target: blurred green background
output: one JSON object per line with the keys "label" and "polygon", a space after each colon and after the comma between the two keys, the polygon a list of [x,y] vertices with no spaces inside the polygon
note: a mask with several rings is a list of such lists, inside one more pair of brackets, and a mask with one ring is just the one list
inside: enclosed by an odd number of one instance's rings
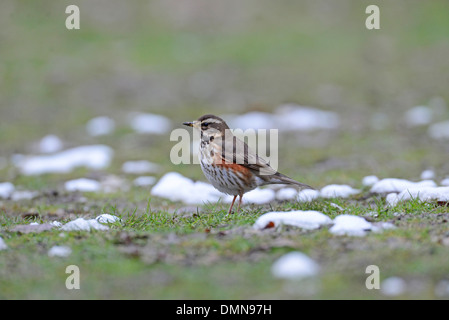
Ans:
{"label": "blurred green background", "polygon": [[[30,153],[30,145],[48,134],[57,134],[69,146],[101,142],[116,148],[116,165],[127,159],[148,159],[162,164],[165,170],[175,170],[203,179],[200,171],[187,166],[174,167],[169,161],[169,152],[174,143],[165,136],[140,136],[133,133],[126,121],[126,115],[134,111],[160,113],[172,119],[174,127],[205,113],[228,114],[259,110],[270,112],[282,103],[289,102],[337,112],[342,120],[342,127],[331,132],[294,133],[281,136],[280,170],[318,186],[331,182],[359,182],[361,177],[370,174],[411,178],[417,178],[422,170],[431,167],[442,177],[449,172],[448,143],[434,141],[428,137],[425,127],[409,128],[404,124],[403,113],[416,105],[437,105],[440,119],[449,119],[446,103],[449,99],[449,3],[443,0],[425,1],[375,1],[380,8],[381,30],[367,30],[365,9],[373,1],[347,0],[271,1],[265,0],[223,1],[189,0],[132,1],[104,0],[69,1],[24,1],[2,0],[0,14],[0,153],[6,159],[15,153]],[[118,128],[112,136],[94,138],[86,136],[84,126],[90,118],[101,115],[110,116],[117,122]],[[79,5],[81,13],[81,30],[65,29],[65,7],[71,4]],[[2,181],[14,176],[3,170]]]}

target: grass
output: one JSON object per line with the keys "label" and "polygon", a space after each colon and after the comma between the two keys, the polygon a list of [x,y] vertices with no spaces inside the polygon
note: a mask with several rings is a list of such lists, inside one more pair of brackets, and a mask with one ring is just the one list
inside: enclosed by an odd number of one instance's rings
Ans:
{"label": "grass", "polygon": [[[149,204],[145,210],[131,209],[119,210],[112,206],[105,206],[99,211],[118,215],[123,221],[110,224],[110,231],[74,232],[62,232],[56,229],[40,233],[22,234],[10,231],[15,225],[29,222],[14,215],[2,213],[2,236],[10,248],[3,252],[0,262],[2,298],[32,299],[36,298],[127,299],[230,299],[277,298],[286,299],[309,298],[384,298],[379,292],[365,289],[366,267],[372,264],[379,266],[382,280],[392,276],[402,276],[406,281],[417,284],[401,298],[436,298],[433,289],[439,281],[445,279],[449,248],[440,243],[446,236],[446,225],[449,214],[447,207],[415,200],[403,203],[393,208],[387,208],[381,199],[367,197],[367,200],[353,199],[320,200],[309,203],[292,202],[272,204],[272,208],[250,206],[231,216],[226,215],[226,209],[214,204],[205,205],[200,213],[180,214],[151,209]],[[311,231],[285,226],[279,229],[253,230],[252,225],[260,214],[268,210],[299,210],[319,210],[332,217],[345,213],[363,216],[376,221],[391,221],[399,227],[363,238],[331,235],[327,228]],[[322,271],[316,279],[293,282],[272,278],[270,268],[274,261],[283,254],[292,251],[305,252],[320,264]],[[81,290],[67,290],[65,286],[65,268],[72,264],[78,265],[81,273]],[[54,245],[68,245],[73,251],[68,258],[48,257],[46,252]],[[51,216],[41,212],[34,220],[42,223],[51,220]]]}

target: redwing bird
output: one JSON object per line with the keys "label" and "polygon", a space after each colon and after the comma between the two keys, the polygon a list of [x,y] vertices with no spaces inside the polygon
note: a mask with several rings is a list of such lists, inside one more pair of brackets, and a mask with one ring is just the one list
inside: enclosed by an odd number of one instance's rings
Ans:
{"label": "redwing bird", "polygon": [[294,180],[278,172],[270,166],[268,162],[259,156],[252,150],[248,146],[245,142],[233,135],[225,121],[217,116],[208,114],[201,117],[197,121],[183,123],[184,125],[193,127],[201,131],[201,137],[199,157],[202,170],[208,180],[215,188],[224,193],[234,196],[228,213],[231,213],[235,200],[239,196],[238,212],[242,201],[243,194],[260,186],[271,184],[289,184],[298,186],[302,188],[314,189],[307,185]]}

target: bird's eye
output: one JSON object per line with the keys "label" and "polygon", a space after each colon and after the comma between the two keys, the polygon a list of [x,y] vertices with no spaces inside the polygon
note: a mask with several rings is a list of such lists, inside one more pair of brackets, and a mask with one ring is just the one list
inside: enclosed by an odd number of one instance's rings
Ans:
{"label": "bird's eye", "polygon": [[210,123],[206,122],[204,122],[203,121],[202,126],[205,127],[209,126]]}

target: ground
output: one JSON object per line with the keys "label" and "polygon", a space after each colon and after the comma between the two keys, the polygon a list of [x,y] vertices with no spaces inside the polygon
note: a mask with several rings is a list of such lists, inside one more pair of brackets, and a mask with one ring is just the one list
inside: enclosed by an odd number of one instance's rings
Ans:
{"label": "ground", "polygon": [[[448,278],[449,210],[446,203],[411,201],[388,207],[384,195],[373,195],[361,183],[363,176],[371,175],[419,180],[422,170],[432,168],[437,182],[449,175],[448,144],[430,137],[427,125],[410,127],[403,115],[414,106],[425,105],[435,111],[432,123],[449,119],[447,83],[449,79],[448,4],[444,1],[378,2],[381,10],[381,30],[368,31],[364,26],[366,1],[306,1],[273,3],[269,1],[229,1],[216,6],[202,0],[188,1],[188,5],[176,5],[174,1],[138,1],[126,7],[119,1],[80,1],[81,30],[65,30],[65,1],[16,2],[4,0],[0,12],[1,47],[0,110],[0,182],[11,181],[18,189],[38,191],[34,200],[0,200],[0,235],[9,248],[0,252],[0,298],[89,299],[137,298],[160,299],[368,299],[387,298],[378,290],[366,289],[367,265],[379,265],[381,281],[397,275],[407,282],[407,290],[399,298],[448,298],[436,289]],[[163,114],[172,120],[173,129],[206,113],[241,114],[251,111],[271,112],[285,101],[336,112],[342,121],[338,129],[280,134],[279,171],[318,189],[332,183],[344,183],[363,190],[361,194],[345,199],[318,199],[309,203],[291,201],[246,206],[237,214],[226,216],[227,205],[211,203],[195,207],[150,196],[150,188],[133,187],[122,193],[70,193],[64,190],[64,181],[84,177],[99,179],[113,174],[131,183],[135,176],[122,173],[121,166],[125,161],[147,159],[162,166],[157,178],[173,170],[191,178],[205,181],[198,165],[173,165],[168,156],[173,144],[167,135],[137,135],[127,124],[127,115],[132,111]],[[58,135],[68,147],[102,143],[115,149],[112,165],[103,170],[77,169],[67,174],[23,175],[10,160],[14,154],[34,154],[36,142],[49,133]],[[373,221],[390,221],[398,228],[361,237],[334,236],[327,227],[310,231],[289,227],[254,230],[251,226],[262,213],[274,211],[317,210],[333,217],[343,213],[358,215]],[[38,233],[14,232],[14,227],[32,222],[69,221],[79,217],[93,218],[103,213],[116,215],[123,220],[112,224],[109,231],[63,232],[56,228]],[[311,279],[286,281],[274,278],[270,269],[275,260],[291,250],[305,253],[321,266],[320,275]],[[107,136],[92,137],[85,133],[87,120],[104,114],[116,120],[116,130]],[[66,267],[73,264],[80,268],[80,290],[66,290]],[[48,257],[48,250],[55,245],[67,245],[73,250],[69,257]]]}

